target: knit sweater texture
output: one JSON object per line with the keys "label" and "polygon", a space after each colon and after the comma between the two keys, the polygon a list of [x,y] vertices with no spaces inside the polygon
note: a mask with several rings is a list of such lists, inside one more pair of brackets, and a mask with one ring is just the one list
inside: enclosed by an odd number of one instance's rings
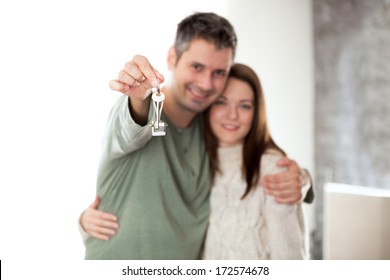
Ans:
{"label": "knit sweater texture", "polygon": [[[241,169],[242,163],[242,144],[227,148],[219,148],[218,153],[220,164],[221,174],[217,174],[211,192],[211,212],[203,255],[203,259],[306,259],[305,222],[301,204],[290,205],[277,203],[273,197],[265,194],[264,189],[260,184],[245,197],[241,200],[246,188],[246,182],[243,177]],[[285,170],[277,166],[277,162],[281,157],[280,153],[269,149],[261,158],[261,178],[268,174],[275,174]]]}

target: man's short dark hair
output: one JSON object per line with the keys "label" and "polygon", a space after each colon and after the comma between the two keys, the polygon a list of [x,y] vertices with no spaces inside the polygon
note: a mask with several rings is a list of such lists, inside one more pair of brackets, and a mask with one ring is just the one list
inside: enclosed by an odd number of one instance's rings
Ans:
{"label": "man's short dark hair", "polygon": [[234,28],[228,20],[214,13],[209,13],[197,12],[185,18],[178,24],[175,42],[175,50],[179,59],[182,53],[188,49],[191,42],[196,39],[202,39],[214,44],[217,49],[231,48],[233,52],[233,58],[235,54],[237,43],[237,37]]}

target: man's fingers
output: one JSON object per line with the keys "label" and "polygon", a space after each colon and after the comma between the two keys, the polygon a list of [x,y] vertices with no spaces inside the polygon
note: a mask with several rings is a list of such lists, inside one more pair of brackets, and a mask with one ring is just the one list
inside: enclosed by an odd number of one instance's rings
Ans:
{"label": "man's fingers", "polygon": [[115,215],[105,212],[98,210],[94,213],[94,215],[96,220],[116,222],[117,221],[117,217]]}
{"label": "man's fingers", "polygon": [[280,174],[265,176],[263,179],[262,183],[264,187],[265,188],[271,190],[281,190],[286,188],[291,189],[291,187],[296,188],[300,187],[300,182],[299,177],[298,175],[285,172]]}
{"label": "man's fingers", "polygon": [[280,159],[277,164],[280,167],[287,167],[290,173],[291,172],[297,172],[301,169],[300,168],[296,161],[286,158],[288,157],[284,157]]}
{"label": "man's fingers", "polygon": [[106,241],[110,239],[109,235],[101,234],[97,232],[90,232],[90,235],[96,238],[101,240]]}
{"label": "man's fingers", "polygon": [[113,220],[97,218],[98,219],[94,219],[94,224],[95,224],[100,227],[108,228],[113,229],[117,229],[119,227],[118,223],[117,223]]}
{"label": "man's fingers", "polygon": [[265,186],[264,187],[265,192],[267,195],[274,196],[276,201],[280,203],[284,203],[291,204],[295,203],[299,201],[302,195],[298,179],[294,179],[296,180],[292,180],[275,183],[270,183]]}
{"label": "man's fingers", "polygon": [[274,197],[276,202],[280,203],[293,204],[294,204],[300,201],[301,197],[301,193],[300,188],[296,187],[295,188],[291,188],[292,184],[290,183],[283,183],[285,184],[281,184],[273,186],[271,184],[271,188],[266,188],[264,189],[266,194]]}
{"label": "man's fingers", "polygon": [[285,196],[289,195],[294,194],[297,192],[297,188],[292,188],[290,183],[284,183],[283,184],[277,185],[274,187],[271,186],[271,188],[265,188],[265,192],[270,195],[277,196]]}
{"label": "man's fingers", "polygon": [[301,198],[299,195],[297,195],[295,196],[281,197],[277,196],[276,195],[275,200],[277,203],[288,204],[295,204],[299,202]]}
{"label": "man's fingers", "polygon": [[274,189],[270,189],[264,188],[265,193],[270,196],[273,196],[276,202],[281,203],[290,204],[294,204],[300,201],[301,197],[301,192],[290,187],[291,188],[285,188],[280,190]]}
{"label": "man's fingers", "polygon": [[277,163],[278,166],[280,167],[284,167],[289,165],[291,161],[291,160],[286,157],[282,157]]}
{"label": "man's fingers", "polygon": [[149,62],[146,57],[139,55],[135,55],[137,56],[134,56],[132,61],[126,64],[125,69],[128,74],[135,78],[139,80],[144,77],[145,77],[144,83],[147,85],[146,88],[153,87],[157,87],[160,82],[161,84],[164,80],[164,77],[159,72],[155,70]]}
{"label": "man's fingers", "polygon": [[158,79],[160,83],[164,82],[164,76],[159,72],[155,69],[154,69],[156,76]]}
{"label": "man's fingers", "polygon": [[281,173],[280,173],[272,175],[268,175],[264,176],[263,181],[267,184],[271,184],[283,182],[287,180],[290,180],[291,174],[287,172],[283,172]]}
{"label": "man's fingers", "polygon": [[130,86],[127,84],[121,82],[117,80],[111,80],[109,84],[109,85],[112,90],[124,93],[130,89]]}
{"label": "man's fingers", "polygon": [[99,198],[96,198],[94,203],[92,203],[90,207],[85,210],[81,216],[80,223],[82,227],[85,231],[91,235],[94,233],[102,233],[112,235],[116,234],[116,229],[119,228],[119,224],[117,222],[117,218],[114,214],[104,212],[96,209],[100,202]]}
{"label": "man's fingers", "polygon": [[90,228],[91,232],[96,232],[98,233],[112,236],[116,234],[116,230],[115,230],[118,226],[115,224],[108,224],[105,222],[102,223],[101,220],[100,222],[93,224],[90,225]]}
{"label": "man's fingers", "polygon": [[120,92],[130,97],[137,98],[141,100],[146,98],[145,94],[147,90],[153,87],[158,87],[164,80],[164,76],[152,67],[146,57],[139,55],[135,55],[132,60],[126,63],[123,70],[118,73],[118,79],[110,81],[109,85],[112,90]]}
{"label": "man's fingers", "polygon": [[131,87],[138,87],[140,84],[144,79],[142,76],[142,73],[138,74],[142,77],[138,77],[138,75],[132,75],[128,73],[124,70],[120,70],[118,74],[118,81],[122,83]]}
{"label": "man's fingers", "polygon": [[297,163],[293,160],[288,159],[287,157],[282,157],[278,162],[278,166],[284,166],[288,170],[277,174],[264,176],[262,183],[266,194],[270,195],[275,197],[275,201],[280,202],[278,203],[292,204],[296,203],[300,201],[302,195],[301,188],[301,172],[299,167]]}
{"label": "man's fingers", "polygon": [[104,221],[99,219],[93,219],[85,224],[85,231],[90,234],[90,235],[103,240],[108,240],[112,235],[113,237],[116,233],[116,229],[118,228],[118,224],[111,222]]}

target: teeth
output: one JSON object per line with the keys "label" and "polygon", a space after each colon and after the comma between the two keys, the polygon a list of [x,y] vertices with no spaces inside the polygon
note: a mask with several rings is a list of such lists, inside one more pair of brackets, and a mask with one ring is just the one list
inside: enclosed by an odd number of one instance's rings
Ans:
{"label": "teeth", "polygon": [[195,95],[200,97],[204,97],[203,96],[195,92],[192,93]]}
{"label": "teeth", "polygon": [[203,95],[193,91],[193,93],[195,96],[202,97],[206,97]]}
{"label": "teeth", "polygon": [[193,94],[198,97],[203,98],[204,98],[208,95],[205,94],[202,94],[192,89],[190,89],[192,93]]}
{"label": "teeth", "polygon": [[231,129],[237,129],[238,127],[239,126],[229,125],[223,125],[224,128]]}

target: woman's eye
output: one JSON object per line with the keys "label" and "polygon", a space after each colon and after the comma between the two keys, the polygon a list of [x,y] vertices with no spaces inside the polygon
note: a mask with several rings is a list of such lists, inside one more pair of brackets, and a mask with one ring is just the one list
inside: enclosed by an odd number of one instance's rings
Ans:
{"label": "woman's eye", "polygon": [[254,107],[252,105],[248,104],[242,104],[240,107],[243,109],[248,110],[252,109]]}
{"label": "woman's eye", "polygon": [[217,105],[223,105],[227,103],[223,100],[217,100],[217,102],[216,100],[214,104]]}

